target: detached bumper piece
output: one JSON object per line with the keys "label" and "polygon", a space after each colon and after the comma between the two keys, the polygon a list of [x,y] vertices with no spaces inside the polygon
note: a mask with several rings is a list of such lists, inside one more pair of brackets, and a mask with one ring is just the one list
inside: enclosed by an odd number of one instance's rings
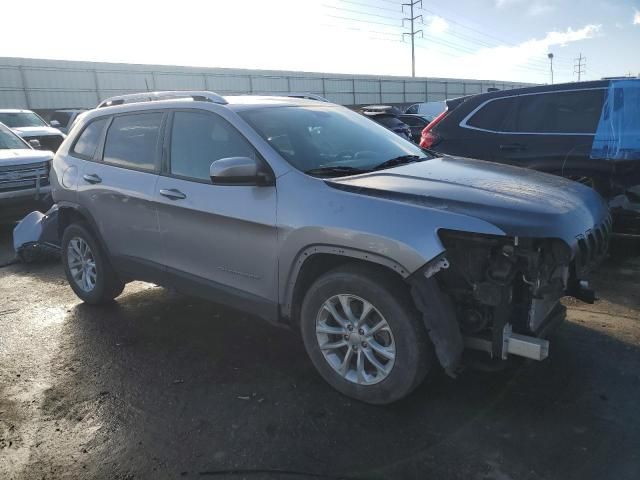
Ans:
{"label": "detached bumper piece", "polygon": [[26,263],[31,263],[39,261],[43,261],[58,256],[60,249],[60,243],[58,231],[58,207],[55,205],[44,214],[38,211],[32,212],[22,219],[14,229],[13,235],[14,243],[14,249],[21,260]]}

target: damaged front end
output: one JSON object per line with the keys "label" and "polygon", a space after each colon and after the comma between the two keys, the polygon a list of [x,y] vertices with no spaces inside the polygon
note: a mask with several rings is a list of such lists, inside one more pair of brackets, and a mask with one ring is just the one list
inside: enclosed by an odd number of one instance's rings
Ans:
{"label": "damaged front end", "polygon": [[600,226],[581,235],[571,247],[559,239],[529,238],[484,235],[440,229],[439,234],[446,251],[423,268],[412,279],[412,291],[418,307],[423,313],[425,322],[440,362],[448,373],[454,374],[459,365],[463,348],[485,351],[494,359],[506,359],[510,354],[540,360],[548,357],[549,343],[543,339],[549,330],[565,318],[565,308],[559,301],[564,296],[571,296],[592,304],[596,297],[582,278],[606,255],[612,222],[608,217]]}

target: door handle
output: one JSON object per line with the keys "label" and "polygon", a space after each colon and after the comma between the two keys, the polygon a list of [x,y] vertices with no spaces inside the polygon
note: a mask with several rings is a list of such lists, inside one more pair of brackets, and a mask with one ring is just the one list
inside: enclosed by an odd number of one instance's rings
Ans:
{"label": "door handle", "polygon": [[101,183],[102,179],[96,174],[85,174],[84,173],[83,178],[86,182],[93,184]]}
{"label": "door handle", "polygon": [[499,146],[500,150],[511,151],[526,150],[526,145],[522,144],[515,143],[513,144],[503,144]]}
{"label": "door handle", "polygon": [[176,189],[160,189],[159,192],[162,195],[172,200],[186,199],[186,194]]}

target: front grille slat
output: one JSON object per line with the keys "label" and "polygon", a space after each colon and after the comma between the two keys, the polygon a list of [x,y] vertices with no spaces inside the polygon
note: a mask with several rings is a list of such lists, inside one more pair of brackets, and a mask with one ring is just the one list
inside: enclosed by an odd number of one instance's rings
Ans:
{"label": "front grille slat", "polygon": [[48,162],[32,164],[23,165],[5,166],[0,167],[0,192],[4,192],[28,189],[36,188],[38,184],[42,187],[49,185],[49,173]]}

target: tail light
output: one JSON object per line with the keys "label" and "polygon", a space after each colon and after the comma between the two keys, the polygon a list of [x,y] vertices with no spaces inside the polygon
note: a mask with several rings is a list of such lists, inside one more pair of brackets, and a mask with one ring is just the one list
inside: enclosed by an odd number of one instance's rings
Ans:
{"label": "tail light", "polygon": [[441,113],[433,120],[422,130],[421,135],[420,147],[428,149],[436,145],[439,141],[441,137],[431,131],[435,126],[444,119],[449,112],[446,110]]}

